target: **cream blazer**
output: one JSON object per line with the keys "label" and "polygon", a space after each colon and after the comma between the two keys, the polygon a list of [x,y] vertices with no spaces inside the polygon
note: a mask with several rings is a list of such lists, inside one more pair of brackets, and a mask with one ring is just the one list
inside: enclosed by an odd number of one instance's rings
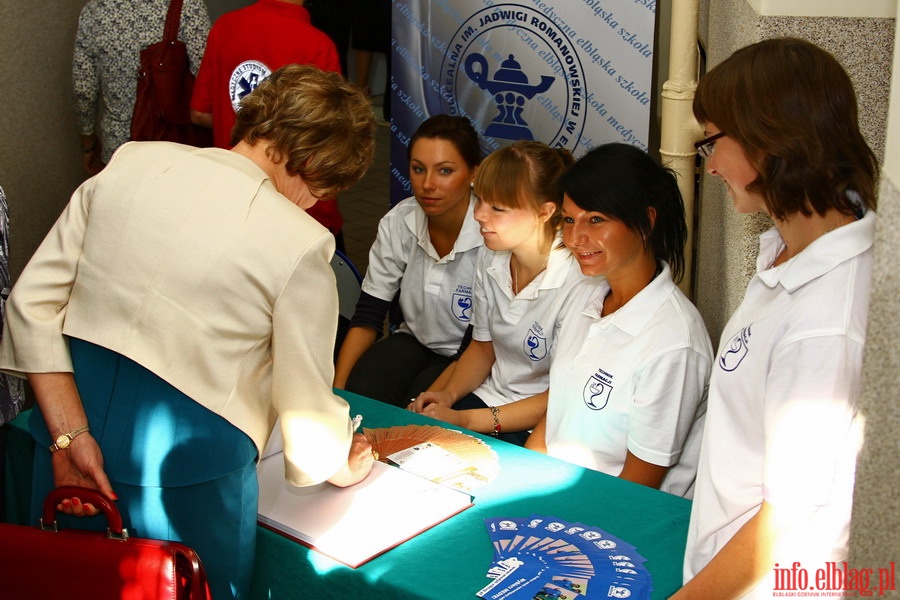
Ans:
{"label": "cream blazer", "polygon": [[131,358],[248,434],[261,453],[279,415],[285,444],[286,479],[296,485],[310,485],[327,479],[346,462],[352,435],[347,402],[332,393],[334,343],[338,311],[337,289],[329,261],[334,252],[334,239],[328,231],[276,190],[264,171],[248,158],[223,149],[202,149],[162,142],[124,144],[101,173],[82,184],[19,278],[9,299],[0,358],[1,369],[22,376],[30,372],[72,372],[72,365],[64,335],[86,340]]}

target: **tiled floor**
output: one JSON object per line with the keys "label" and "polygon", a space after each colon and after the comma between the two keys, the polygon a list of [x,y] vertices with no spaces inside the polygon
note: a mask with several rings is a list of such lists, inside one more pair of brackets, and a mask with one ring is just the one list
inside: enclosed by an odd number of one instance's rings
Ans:
{"label": "tiled floor", "polygon": [[[347,257],[364,277],[368,261],[368,252],[375,238],[378,222],[389,208],[390,128],[385,125],[379,125],[376,135],[375,157],[372,165],[363,178],[355,186],[338,195],[338,203],[344,219],[343,233]],[[375,97],[375,110],[380,114],[380,97]]]}

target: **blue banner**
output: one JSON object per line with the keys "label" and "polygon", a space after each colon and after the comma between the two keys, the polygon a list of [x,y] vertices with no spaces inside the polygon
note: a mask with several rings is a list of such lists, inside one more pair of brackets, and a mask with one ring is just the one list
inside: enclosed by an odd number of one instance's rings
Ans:
{"label": "blue banner", "polygon": [[488,153],[520,139],[532,139],[568,149],[578,156],[597,145],[617,140],[648,150],[655,13],[656,0],[521,0],[517,2],[498,2],[491,0],[393,0],[392,72],[390,90],[392,95],[391,202],[410,196],[406,156],[408,139],[423,120],[437,113],[467,116],[482,136],[484,152]]}

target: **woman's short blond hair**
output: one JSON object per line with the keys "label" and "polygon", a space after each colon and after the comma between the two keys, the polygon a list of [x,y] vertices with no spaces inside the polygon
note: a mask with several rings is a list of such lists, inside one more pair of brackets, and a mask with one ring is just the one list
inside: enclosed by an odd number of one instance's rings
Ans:
{"label": "woman's short blond hair", "polygon": [[242,100],[232,135],[232,144],[242,141],[252,144],[262,141],[270,143],[266,153],[277,163],[284,161],[288,173],[300,176],[316,197],[329,197],[351,186],[361,178],[372,162],[376,126],[370,101],[362,88],[345,80],[339,73],[325,72],[311,65],[290,64],[278,69]]}

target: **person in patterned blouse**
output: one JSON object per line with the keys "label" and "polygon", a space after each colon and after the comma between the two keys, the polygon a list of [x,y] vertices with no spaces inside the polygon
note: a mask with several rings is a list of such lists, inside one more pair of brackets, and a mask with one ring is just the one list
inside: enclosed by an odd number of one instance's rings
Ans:
{"label": "person in patterned blouse", "polygon": [[[119,146],[129,140],[132,112],[135,103],[140,50],[161,40],[169,2],[165,0],[89,0],[81,11],[75,43],[72,74],[77,126],[80,134],[84,169],[91,176],[102,169]],[[209,18],[204,0],[184,0],[178,36],[186,44],[192,72],[196,73],[202,58],[210,25]],[[98,132],[98,110],[100,115]]]}
{"label": "person in patterned blouse", "polygon": [[[5,464],[7,424],[15,418],[23,407],[24,401],[24,381],[16,377],[3,373],[0,376],[0,465]],[[5,319],[5,304],[12,287],[8,265],[9,254],[8,247],[9,234],[8,223],[8,204],[4,191],[0,187],[0,329]],[[5,520],[6,516],[5,490],[6,491],[5,469],[0,469],[0,519]]]}

